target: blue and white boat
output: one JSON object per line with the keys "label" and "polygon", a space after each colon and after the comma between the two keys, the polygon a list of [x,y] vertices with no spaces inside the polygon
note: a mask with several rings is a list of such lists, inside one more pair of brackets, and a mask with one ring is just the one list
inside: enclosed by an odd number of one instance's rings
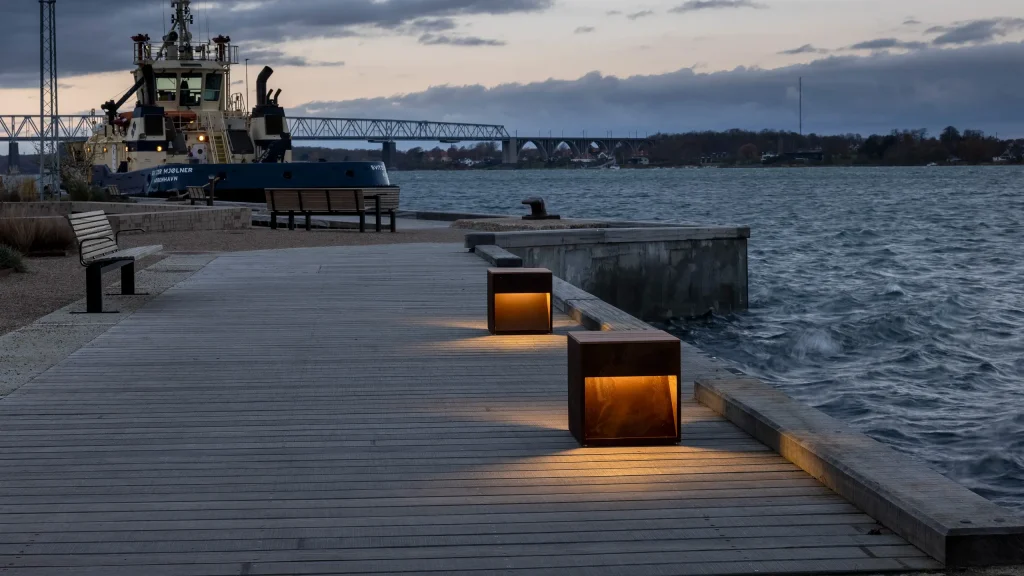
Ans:
{"label": "blue and white boat", "polygon": [[[102,187],[116,184],[125,195],[164,197],[179,195],[190,186],[206,186],[214,182],[216,196],[223,200],[263,202],[265,188],[371,188],[391,186],[383,162],[308,163],[292,161],[292,146],[286,113],[279,103],[280,91],[269,90],[268,82],[274,70],[265,66],[256,80],[256,105],[249,111],[242,93],[230,94],[232,65],[239,62],[238,49],[227,36],[219,36],[205,43],[194,42],[190,29],[193,19],[189,0],[172,1],[172,30],[155,46],[145,34],[134,35],[135,83],[118,102],[111,100],[102,105],[107,121],[96,125],[91,136],[80,150],[92,163],[91,184]],[[137,101],[133,111],[122,113],[118,109],[134,96]]]}

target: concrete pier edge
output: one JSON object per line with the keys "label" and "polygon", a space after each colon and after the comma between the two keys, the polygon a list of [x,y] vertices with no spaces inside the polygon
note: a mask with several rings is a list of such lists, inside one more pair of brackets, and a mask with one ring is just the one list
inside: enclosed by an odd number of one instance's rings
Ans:
{"label": "concrete pier edge", "polygon": [[[1024,519],[967,489],[907,455],[903,455],[810,406],[802,404],[758,379],[740,377],[704,379],[695,382],[694,399],[722,416],[812,476],[889,529],[949,567],[1024,565]],[[589,330],[641,330],[654,328],[590,294],[556,277],[552,298],[555,307]],[[512,254],[499,247],[477,244],[474,251],[486,260]]]}
{"label": "concrete pier edge", "polygon": [[748,305],[747,246],[750,230],[743,226],[694,226],[666,224],[660,227],[619,227],[466,233],[465,246],[471,250],[480,245],[495,245],[522,258],[524,266],[550,269],[555,275],[641,320],[658,322],[679,317],[700,317],[712,312],[723,314],[746,310]]}

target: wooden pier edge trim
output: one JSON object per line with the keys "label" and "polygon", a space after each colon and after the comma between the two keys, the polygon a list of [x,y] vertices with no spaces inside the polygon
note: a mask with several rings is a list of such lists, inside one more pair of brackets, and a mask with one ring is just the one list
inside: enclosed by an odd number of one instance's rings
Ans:
{"label": "wooden pier edge trim", "polygon": [[[1024,519],[934,471],[911,457],[899,453],[813,408],[794,400],[760,380],[739,377],[730,379],[701,379],[694,383],[695,400],[722,416],[814,477],[855,506],[935,559],[949,566],[987,566],[1024,564]],[[553,302],[556,309],[590,330],[650,330],[651,326],[590,294],[556,277],[554,281]]]}
{"label": "wooden pier edge trim", "polygon": [[901,454],[815,409],[800,403],[761,381],[749,378],[698,380],[695,384],[695,400],[716,412],[814,477],[858,508],[948,567],[1024,564],[1024,519],[934,471],[911,457]]}

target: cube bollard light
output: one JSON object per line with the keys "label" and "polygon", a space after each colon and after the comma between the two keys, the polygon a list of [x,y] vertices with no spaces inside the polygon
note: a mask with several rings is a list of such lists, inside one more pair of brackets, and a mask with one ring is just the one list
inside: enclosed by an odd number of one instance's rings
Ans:
{"label": "cube bollard light", "polygon": [[568,401],[570,433],[584,446],[657,445],[678,443],[681,439],[680,387],[681,381],[681,347],[678,339],[661,330],[611,332],[573,332],[568,335]]}
{"label": "cube bollard light", "polygon": [[552,297],[553,278],[550,270],[533,268],[490,268],[488,272],[488,327],[491,334],[501,335],[524,334],[550,334],[553,328]]}

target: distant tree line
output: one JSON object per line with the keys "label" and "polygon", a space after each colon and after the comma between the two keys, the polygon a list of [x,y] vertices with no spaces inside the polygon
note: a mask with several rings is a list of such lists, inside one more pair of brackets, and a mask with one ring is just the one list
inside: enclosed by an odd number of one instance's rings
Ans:
{"label": "distant tree line", "polygon": [[1003,140],[978,130],[959,130],[951,125],[936,136],[930,136],[927,130],[896,130],[884,135],[863,136],[859,134],[832,135],[828,136],[766,130],[758,132],[735,129],[721,132],[696,132],[681,134],[658,134],[652,137],[655,143],[648,151],[653,165],[681,165],[713,162],[728,165],[760,164],[763,155],[770,154],[782,157],[803,151],[821,151],[820,163],[826,165],[873,165],[910,166],[931,164],[950,164],[1019,163],[1024,152],[1024,140]]}
{"label": "distant tree line", "polygon": [[[679,134],[657,134],[651,137],[652,144],[641,149],[640,154],[648,156],[652,166],[673,166],[711,164],[731,166],[796,163],[789,160],[800,152],[815,151],[814,160],[806,163],[836,166],[914,166],[932,164],[959,164],[1020,163],[1024,154],[1024,140],[1001,139],[978,130],[960,130],[951,126],[932,136],[927,130],[894,130],[888,134],[864,136],[858,134],[824,135],[767,130],[758,132],[742,130],[692,132]],[[418,147],[398,152],[397,167],[403,170],[446,169],[464,169],[468,167],[464,160],[471,160],[473,168],[490,167],[501,163],[500,143],[487,142],[474,145],[426,148]],[[380,149],[337,149],[296,147],[295,158],[302,161],[380,160]],[[545,163],[538,152],[528,147],[521,154],[521,163],[537,167],[558,167],[568,165],[571,154],[566,146]],[[628,163],[633,152],[620,148],[610,152],[623,166]],[[595,149],[590,152],[596,157],[601,152]]]}
{"label": "distant tree line", "polygon": [[[445,148],[438,146],[429,149],[421,147],[397,151],[396,167],[401,170],[457,169],[473,167],[478,168],[501,164],[502,154],[500,143],[490,142],[483,142],[468,146],[452,146]],[[341,149],[317,147],[296,147],[293,152],[293,158],[298,161],[308,162],[329,161],[381,161],[382,155],[381,149]]]}

